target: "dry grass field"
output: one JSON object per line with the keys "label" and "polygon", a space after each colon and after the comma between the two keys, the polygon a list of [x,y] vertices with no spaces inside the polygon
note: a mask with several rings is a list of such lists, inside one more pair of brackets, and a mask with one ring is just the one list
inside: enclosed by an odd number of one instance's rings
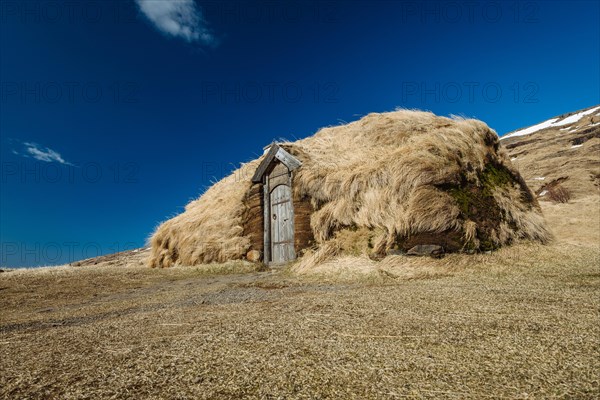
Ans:
{"label": "dry grass field", "polygon": [[[246,398],[283,399],[382,399],[405,398],[480,399],[598,399],[600,395],[600,199],[593,175],[585,190],[571,185],[574,195],[568,204],[552,203],[541,198],[541,206],[555,238],[548,246],[524,243],[487,254],[468,255],[452,254],[440,259],[391,256],[379,262],[358,258],[340,260],[308,275],[288,270],[261,271],[247,263],[202,267],[148,268],[143,265],[148,252],[126,253],[72,266],[0,272],[0,397],[8,399],[223,399]],[[538,157],[535,167],[519,166],[528,182],[541,174],[550,175],[556,158],[548,153],[548,160]],[[576,164],[586,174],[598,165],[598,159],[586,154],[588,165]],[[525,162],[527,145],[513,147]],[[580,182],[571,176],[568,185]],[[597,144],[595,138],[582,148]]]}
{"label": "dry grass field", "polygon": [[300,277],[281,271],[256,271],[248,265],[232,265],[225,276],[198,268],[151,269],[121,260],[109,265],[49,268],[32,271],[13,271],[0,274],[0,397],[9,399],[130,398],[166,399],[263,398],[502,398],[597,398],[600,394],[600,254],[598,233],[579,242],[573,235],[582,225],[591,233],[599,220],[597,201],[586,209],[568,203],[571,229],[561,228],[562,235],[570,232],[571,238],[559,238],[550,246],[524,244],[481,256],[450,255],[441,260],[419,259],[403,265],[400,260],[359,279]]}

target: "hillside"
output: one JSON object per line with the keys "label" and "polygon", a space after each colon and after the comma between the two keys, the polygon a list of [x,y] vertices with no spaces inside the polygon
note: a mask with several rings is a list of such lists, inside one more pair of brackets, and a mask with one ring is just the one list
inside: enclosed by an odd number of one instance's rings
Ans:
{"label": "hillside", "polygon": [[511,160],[525,178],[529,187],[543,200],[549,193],[543,191],[557,181],[571,192],[573,198],[579,198],[593,194],[598,194],[600,179],[600,105],[590,108],[562,115],[527,128],[518,130],[501,137],[501,143],[508,151],[511,156]]}
{"label": "hillside", "polygon": [[[501,137],[501,142],[510,155],[513,164],[525,179],[527,184],[536,195],[551,229],[559,242],[597,247],[600,243],[600,105],[564,114],[532,126],[517,130]],[[561,187],[565,190],[570,198],[567,203],[554,202],[551,197]]]}

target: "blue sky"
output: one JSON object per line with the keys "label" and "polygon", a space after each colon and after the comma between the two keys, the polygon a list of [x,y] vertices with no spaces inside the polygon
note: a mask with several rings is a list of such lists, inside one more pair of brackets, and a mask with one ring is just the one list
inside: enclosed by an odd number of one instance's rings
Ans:
{"label": "blue sky", "polygon": [[288,2],[166,1],[141,0],[97,1],[5,1],[0,2],[0,141],[1,147],[0,234],[2,266],[51,265],[142,246],[158,223],[182,211],[185,204],[240,163],[258,157],[263,146],[278,138],[294,139],[309,136],[321,127],[354,120],[370,112],[390,111],[398,107],[426,109],[441,115],[457,114],[482,119],[500,134],[558,115],[600,103],[600,9],[598,1],[455,2],[327,1]]}

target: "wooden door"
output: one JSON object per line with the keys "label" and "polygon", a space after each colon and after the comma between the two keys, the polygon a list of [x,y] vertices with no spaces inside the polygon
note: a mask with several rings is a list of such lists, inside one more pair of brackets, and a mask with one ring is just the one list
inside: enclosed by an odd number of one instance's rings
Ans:
{"label": "wooden door", "polygon": [[285,184],[280,184],[272,189],[270,196],[270,207],[271,213],[270,217],[271,255],[271,261],[275,264],[280,264],[295,260],[294,239],[294,220],[291,187]]}

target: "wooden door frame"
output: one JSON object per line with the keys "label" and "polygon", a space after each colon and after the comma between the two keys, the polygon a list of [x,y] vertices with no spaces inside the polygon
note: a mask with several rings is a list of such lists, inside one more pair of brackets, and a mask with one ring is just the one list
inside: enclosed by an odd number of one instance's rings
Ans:
{"label": "wooden door frame", "polygon": [[263,229],[264,233],[264,240],[263,259],[264,263],[268,265],[270,263],[271,249],[270,219],[270,187],[268,174],[265,174],[263,180],[264,180],[263,185],[263,217],[264,225]]}
{"label": "wooden door frame", "polygon": [[[271,257],[271,241],[272,237],[271,228],[271,193],[272,189],[269,180],[269,173],[265,173],[263,176],[263,213],[264,239],[263,260],[265,264],[269,265],[273,264]],[[288,169],[287,177],[288,175],[287,183],[283,184],[289,187],[290,191],[291,233],[292,231],[292,246],[295,260],[296,256],[295,243],[295,215],[293,198],[292,173],[293,172]]]}
{"label": "wooden door frame", "polygon": [[293,237],[292,244],[295,258],[296,258],[295,239],[295,216],[293,196],[292,175],[297,168],[301,167],[302,162],[287,151],[277,143],[274,143],[264,148],[265,151],[263,159],[257,168],[251,180],[253,184],[262,184],[263,194],[263,261],[266,265],[271,263],[271,235],[270,226],[271,212],[270,201],[271,185],[268,176],[274,164],[280,162],[288,169],[288,185],[290,189],[291,195],[290,207],[292,215],[292,233]]}

